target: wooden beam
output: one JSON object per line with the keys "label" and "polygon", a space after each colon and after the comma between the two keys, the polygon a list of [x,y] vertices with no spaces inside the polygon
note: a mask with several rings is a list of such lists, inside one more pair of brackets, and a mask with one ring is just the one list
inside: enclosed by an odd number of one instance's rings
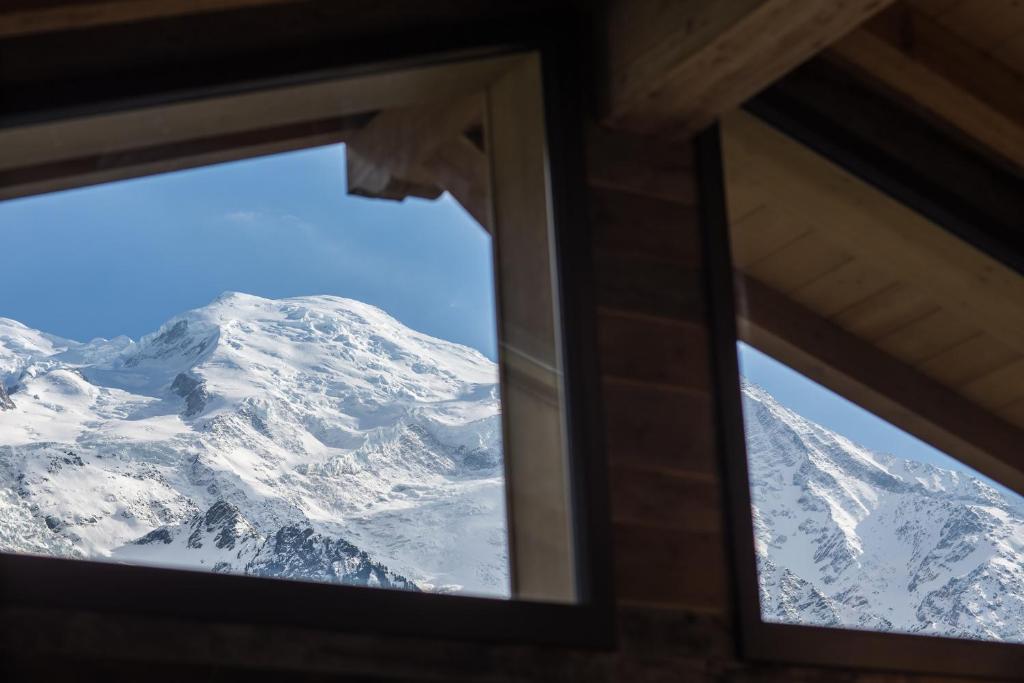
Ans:
{"label": "wooden beam", "polygon": [[944,122],[961,130],[974,140],[1020,169],[1024,169],[1024,77],[964,40],[942,25],[910,7],[898,6],[886,12],[834,45],[829,52],[829,57],[894,91],[899,96]]}
{"label": "wooden beam", "polygon": [[287,3],[304,2],[308,0],[99,0],[71,2],[30,2],[20,4],[14,1],[11,7],[0,12],[0,38],[77,29],[186,15]]}
{"label": "wooden beam", "polygon": [[508,425],[529,425],[528,429],[506,430],[503,436],[508,497],[510,558],[513,566],[513,595],[520,599],[571,602],[577,597],[572,515],[562,413],[560,409],[562,371],[556,322],[557,300],[552,279],[547,154],[540,60],[533,54],[487,89],[484,129],[493,195],[493,238],[498,306],[502,329],[500,350],[502,411]]}
{"label": "wooden beam", "polygon": [[744,341],[908,432],[1016,491],[1024,493],[1024,454],[1019,446],[1024,442],[1024,431],[1004,421],[916,370],[753,279],[739,274],[737,278],[739,336]]}
{"label": "wooden beam", "polygon": [[809,2],[805,0],[698,0],[667,2],[660,0],[611,0],[609,9],[608,66],[610,81],[605,121],[612,126],[644,132],[670,132],[686,137],[712,122],[720,114],[735,107],[887,6],[893,0],[851,0],[844,2]]}
{"label": "wooden beam", "polygon": [[484,97],[480,94],[423,106],[386,111],[379,114],[362,130],[347,141],[348,192],[355,195],[400,200],[408,196],[435,198],[444,191],[449,191],[483,227],[489,226],[488,210],[487,167],[485,154],[466,137],[467,130],[482,125]]}
{"label": "wooden beam", "polygon": [[213,164],[297,150],[315,146],[341,143],[366,121],[366,116],[351,115],[318,120],[174,141],[85,155],[7,169],[0,167],[0,200],[8,199],[93,185],[149,175],[171,172]]}

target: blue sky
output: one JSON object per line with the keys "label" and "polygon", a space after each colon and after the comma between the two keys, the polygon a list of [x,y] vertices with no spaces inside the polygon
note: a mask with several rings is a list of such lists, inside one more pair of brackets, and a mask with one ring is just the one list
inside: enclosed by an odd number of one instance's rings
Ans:
{"label": "blue sky", "polygon": [[274,298],[316,294],[342,295],[379,306],[415,330],[475,347],[493,359],[496,354],[496,327],[490,238],[456,202],[446,195],[435,201],[411,199],[401,203],[347,196],[343,146],[334,145],[0,203],[0,232],[3,242],[0,314],[41,330],[81,341],[124,334],[137,339],[176,314],[206,304],[224,291],[239,291]]}
{"label": "blue sky", "polygon": [[1010,491],[948,455],[898,428],[747,344],[740,342],[738,348],[740,371],[743,376],[768,391],[778,402],[809,420],[845,436],[856,443],[876,451],[949,469],[959,470],[981,478],[1005,492]]}

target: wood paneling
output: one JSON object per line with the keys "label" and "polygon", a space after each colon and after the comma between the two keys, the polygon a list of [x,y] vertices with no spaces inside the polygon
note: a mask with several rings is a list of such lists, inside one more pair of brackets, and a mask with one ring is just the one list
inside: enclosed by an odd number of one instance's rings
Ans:
{"label": "wood paneling", "polygon": [[837,324],[860,337],[870,340],[879,339],[935,312],[938,308],[928,297],[917,288],[901,283],[890,286],[855,303],[851,304],[832,318]]}
{"label": "wood paneling", "polygon": [[905,4],[938,23],[965,42],[990,55],[1017,72],[1024,73],[1024,6],[1016,0],[905,0]]}
{"label": "wood paneling", "polygon": [[[842,265],[830,271],[790,293],[793,300],[829,318],[892,286],[895,282],[889,275],[862,261],[851,258]],[[744,267],[736,262],[737,267]]]}
{"label": "wood paneling", "polygon": [[[753,204],[756,200],[756,208],[731,223],[733,264],[739,268],[745,268],[779,251],[811,232],[811,226],[795,219],[774,207],[766,204],[762,193],[756,189],[746,186],[736,189],[750,198]],[[730,210],[734,200],[732,187],[730,187]]]}
{"label": "wood paneling", "polygon": [[726,117],[724,143],[730,199],[735,188],[746,213],[730,227],[735,265],[745,276],[788,296],[791,300],[985,408],[999,409],[1024,396],[1024,381],[1001,368],[1024,356],[1024,279],[1020,275],[762,123],[743,113]]}
{"label": "wood paneling", "polygon": [[872,79],[882,83],[946,123],[955,127],[1019,168],[1024,168],[1024,70],[1015,70],[992,56],[988,50],[1016,33],[1019,41],[1024,39],[1024,10],[1007,0],[975,1],[959,4],[936,19],[904,6],[895,7],[833,46],[829,54]]}
{"label": "wood paneling", "polygon": [[745,270],[755,277],[766,282],[770,282],[779,290],[787,293],[805,286],[850,262],[851,258],[846,252],[834,246],[818,231],[802,235],[775,252],[748,265]]}
{"label": "wood paneling", "polygon": [[653,259],[672,262],[691,268],[698,267],[700,244],[697,234],[697,212],[693,206],[655,197],[601,187],[590,190],[590,214],[594,222],[595,240],[604,252],[613,252],[617,255]]}
{"label": "wood paneling", "polygon": [[924,361],[920,366],[923,371],[948,386],[961,389],[964,384],[975,378],[985,376],[1024,357],[1018,352],[992,339],[983,333],[979,334]]}
{"label": "wood paneling", "polygon": [[720,114],[736,106],[888,5],[891,0],[856,0],[839,3],[805,2],[801,0],[760,0],[665,2],[658,0],[612,0],[609,10],[609,95],[607,121],[612,125],[637,131],[660,132],[685,137],[703,128]]}
{"label": "wood paneling", "polygon": [[715,418],[711,397],[704,393],[606,379],[603,386],[603,395],[607,415],[606,436],[609,461],[649,469],[709,475],[717,473],[715,441],[711,427]]}
{"label": "wood paneling", "polygon": [[[601,125],[590,125],[587,131],[587,181],[593,187],[625,191],[636,195],[653,197],[688,205],[696,205],[695,187],[692,181],[693,168],[689,142],[668,141],[658,136],[644,136],[618,131]],[[679,231],[693,237],[694,231]]]}
{"label": "wood paneling", "polygon": [[[706,363],[709,341],[704,327],[695,322],[687,323],[650,317],[641,317],[618,311],[606,311],[599,314],[598,329],[603,373],[607,377],[628,381],[648,383],[657,386],[671,386],[707,392],[711,390],[710,370]],[[618,352],[628,348],[642,349],[641,353],[627,354]]]}
{"label": "wood paneling", "polygon": [[722,500],[716,479],[710,475],[676,474],[655,470],[648,470],[622,465],[614,465],[611,470],[612,513],[614,521],[634,525],[676,529],[697,533],[710,534],[721,532]]}
{"label": "wood paneling", "polygon": [[19,7],[15,0],[9,10],[0,12],[0,37],[14,36],[123,23],[207,12],[212,12],[294,2],[301,2],[306,0],[94,0],[24,3]]}
{"label": "wood paneling", "polygon": [[643,525],[616,523],[614,531],[615,557],[615,573],[617,596],[621,604],[670,607],[684,606],[692,610],[720,612],[727,599],[727,579],[724,571],[725,561],[721,535],[712,533],[693,533]]}

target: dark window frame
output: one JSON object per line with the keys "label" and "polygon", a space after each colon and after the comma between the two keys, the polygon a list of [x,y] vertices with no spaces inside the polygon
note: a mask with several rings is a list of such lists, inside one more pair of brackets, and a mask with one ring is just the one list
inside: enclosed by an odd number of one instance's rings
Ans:
{"label": "dark window frame", "polygon": [[[743,105],[748,112],[1006,265],[1024,274],[1024,247],[1019,240],[1024,227],[1024,197],[1021,174],[974,149],[971,145],[819,58],[799,69]],[[720,445],[725,524],[730,540],[728,550],[732,574],[732,615],[740,657],[756,661],[833,667],[1008,678],[1021,678],[1022,644],[774,623],[762,621],[736,343],[738,338],[724,173],[718,125],[697,136],[695,148],[716,392],[716,430]]]}
{"label": "dark window frame", "polygon": [[[563,355],[564,395],[578,602],[565,604],[426,594],[0,553],[0,607],[50,608],[180,618],[211,622],[286,624],[378,635],[610,648],[614,643],[614,603],[609,545],[610,532],[595,325],[583,167],[581,75],[584,57],[577,48],[587,28],[577,15],[559,15],[462,24],[428,31],[370,32],[338,41],[325,34],[300,53],[279,48],[224,55],[174,70],[158,64],[121,74],[105,73],[38,84],[5,83],[0,105],[0,127],[61,120],[219,95],[417,66],[528,51],[540,53],[548,144],[548,166]],[[60,44],[70,60],[75,53],[68,45],[109,44],[128,58],[136,50],[167,39],[165,23],[155,22],[20,39],[0,47],[0,55],[47,51]],[[224,16],[212,15],[171,23],[171,31],[214,35]],[[254,23],[267,32],[278,29],[270,10],[267,21]]]}

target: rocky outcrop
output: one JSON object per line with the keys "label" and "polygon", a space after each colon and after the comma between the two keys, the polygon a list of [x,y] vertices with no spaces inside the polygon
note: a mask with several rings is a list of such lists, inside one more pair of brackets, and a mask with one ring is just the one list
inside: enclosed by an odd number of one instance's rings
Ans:
{"label": "rocky outcrop", "polygon": [[205,383],[185,373],[179,373],[171,386],[171,390],[177,395],[185,399],[185,409],[181,414],[185,417],[193,417],[202,412],[210,398]]}
{"label": "rocky outcrop", "polygon": [[[184,562],[191,556],[204,559],[213,571],[269,577],[417,591],[416,584],[378,562],[373,561],[367,553],[346,540],[318,533],[306,525],[294,524],[283,527],[265,537],[232,503],[220,499],[204,512],[195,514],[185,523],[158,528],[133,542],[132,546],[173,547],[176,562]],[[120,553],[115,553],[121,560],[130,557]]]}
{"label": "rocky outcrop", "polygon": [[11,399],[5,387],[1,381],[0,384],[0,411],[7,410],[12,410],[16,407],[14,403]]}
{"label": "rocky outcrop", "polygon": [[343,539],[333,539],[314,532],[312,528],[292,525],[282,528],[268,540],[246,568],[246,573],[259,576],[300,579],[363,586],[417,591],[416,586],[406,578],[392,572],[385,566],[371,560],[367,553]]}

